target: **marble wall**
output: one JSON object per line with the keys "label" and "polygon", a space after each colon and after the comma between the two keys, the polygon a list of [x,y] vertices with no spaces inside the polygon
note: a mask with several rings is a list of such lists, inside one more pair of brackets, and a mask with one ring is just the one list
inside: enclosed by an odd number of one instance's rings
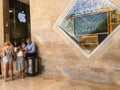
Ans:
{"label": "marble wall", "polygon": [[[120,52],[119,54],[120,48],[120,36],[119,38],[120,32],[120,27],[117,28],[116,32],[112,32],[114,33],[104,41],[100,47],[94,53],[94,54],[89,57],[86,57],[80,49],[80,48],[75,45],[63,32],[59,30],[56,26],[60,20],[62,20],[64,15],[67,11],[70,6],[75,1],[73,0],[34,0],[30,0],[31,29],[32,39],[35,42],[38,47],[38,52],[42,62],[43,68],[43,73],[51,75],[62,76],[60,77],[65,77],[69,80],[71,79],[78,80],[82,80],[99,83],[110,84],[115,84],[115,80],[116,82],[120,76]],[[65,13],[63,14],[61,16],[61,13]]]}
{"label": "marble wall", "polygon": [[1,51],[1,47],[3,46],[4,41],[6,41],[10,39],[10,35],[9,22],[9,4],[8,0],[0,0],[0,20],[1,18],[0,27],[0,49]]}
{"label": "marble wall", "polygon": [[0,0],[0,21],[1,19],[0,24],[0,51],[3,44],[4,35],[2,34],[4,33],[3,30],[3,24],[4,26],[3,21],[3,0]]}

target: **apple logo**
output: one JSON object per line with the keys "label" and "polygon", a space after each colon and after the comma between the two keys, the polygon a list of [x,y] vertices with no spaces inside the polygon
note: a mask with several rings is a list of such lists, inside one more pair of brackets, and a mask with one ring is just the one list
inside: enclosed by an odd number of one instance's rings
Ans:
{"label": "apple logo", "polygon": [[26,16],[23,10],[22,12],[18,13],[18,20],[21,22],[25,23],[26,21],[25,15]]}

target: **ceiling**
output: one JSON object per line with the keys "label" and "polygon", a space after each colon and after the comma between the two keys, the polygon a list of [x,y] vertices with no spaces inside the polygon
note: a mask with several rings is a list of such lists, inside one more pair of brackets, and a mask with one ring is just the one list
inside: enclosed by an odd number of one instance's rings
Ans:
{"label": "ceiling", "polygon": [[29,4],[29,0],[17,0],[26,4]]}

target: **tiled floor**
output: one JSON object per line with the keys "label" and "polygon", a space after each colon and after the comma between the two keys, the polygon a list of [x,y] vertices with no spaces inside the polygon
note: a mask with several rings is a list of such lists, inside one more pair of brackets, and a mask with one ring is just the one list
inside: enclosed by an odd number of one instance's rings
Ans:
{"label": "tiled floor", "polygon": [[44,75],[38,75],[34,77],[27,77],[23,79],[19,78],[19,75],[17,74],[14,75],[14,79],[13,81],[9,81],[9,79],[9,77],[7,82],[5,82],[3,81],[3,77],[1,75],[0,80],[0,90],[120,90],[120,86],[110,86],[97,84],[91,83],[81,81],[77,82],[79,81],[70,81],[64,78],[57,77]]}

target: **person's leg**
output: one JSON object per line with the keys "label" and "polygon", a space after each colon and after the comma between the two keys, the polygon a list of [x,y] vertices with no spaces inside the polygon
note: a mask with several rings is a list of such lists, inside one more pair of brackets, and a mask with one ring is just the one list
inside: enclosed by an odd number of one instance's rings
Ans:
{"label": "person's leg", "polygon": [[22,73],[22,78],[24,78],[24,70],[20,73]]}
{"label": "person's leg", "polygon": [[7,71],[8,71],[7,68],[8,64],[5,64],[3,65],[4,69],[4,80],[6,83]]}
{"label": "person's leg", "polygon": [[20,77],[22,77],[22,71],[20,71]]}
{"label": "person's leg", "polygon": [[25,60],[24,65],[25,63],[24,68],[24,73],[26,74],[28,70],[27,69],[27,60]]}
{"label": "person's leg", "polygon": [[24,78],[25,72],[25,60],[23,56],[22,62],[22,66],[21,64],[22,68],[22,78]]}
{"label": "person's leg", "polygon": [[13,75],[13,70],[14,72],[13,63],[12,61],[11,65],[12,73],[12,77]]}
{"label": "person's leg", "polygon": [[0,76],[2,73],[1,64],[1,60],[0,63]]}
{"label": "person's leg", "polygon": [[10,80],[13,80],[13,63],[11,63],[10,65],[9,63],[9,68]]}

